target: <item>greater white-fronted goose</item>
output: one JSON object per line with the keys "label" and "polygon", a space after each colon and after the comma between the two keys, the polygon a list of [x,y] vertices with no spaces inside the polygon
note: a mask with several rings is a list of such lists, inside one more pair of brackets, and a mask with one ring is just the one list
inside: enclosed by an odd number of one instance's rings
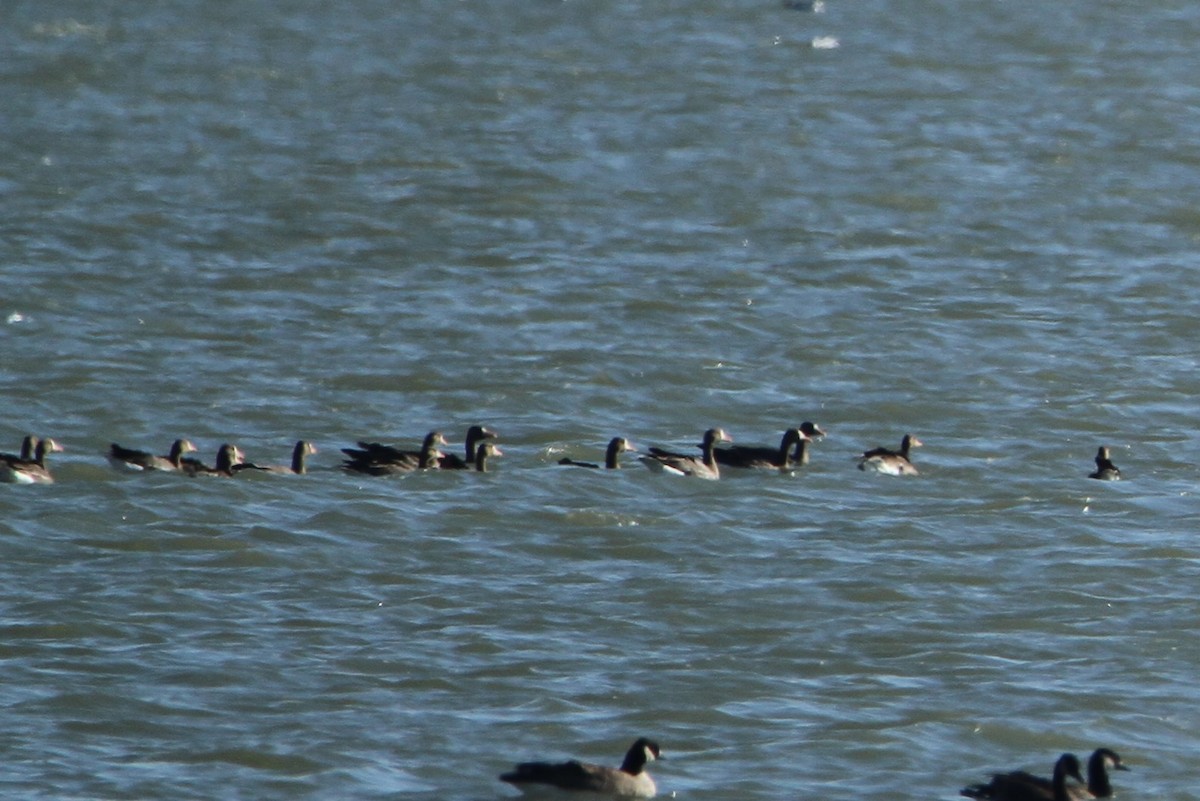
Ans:
{"label": "greater white-fronted goose", "polygon": [[181,458],[181,470],[191,476],[232,477],[234,466],[244,461],[244,455],[235,445],[225,443],[218,450],[214,468],[205,465],[197,459],[189,458]]}
{"label": "greater white-fronted goose", "polygon": [[616,768],[572,760],[558,763],[546,762],[527,762],[516,765],[514,770],[500,775],[500,780],[516,785],[545,785],[573,791],[587,791],[620,797],[647,798],[655,796],[657,789],[654,781],[646,769],[647,762],[663,758],[658,744],[644,737],[636,740],[627,752],[620,767]]}
{"label": "greater white-fronted goose", "polygon": [[882,474],[899,476],[908,475],[918,475],[918,470],[910,460],[910,452],[911,448],[922,446],[922,442],[911,434],[905,434],[899,450],[891,450],[886,448],[878,447],[864,452],[860,458],[858,464],[859,469],[866,471],[874,471]]}
{"label": "greater white-fronted goose", "polygon": [[[626,452],[637,452],[636,448],[624,437],[615,437],[610,440],[606,450],[605,463],[603,467],[607,469],[620,469],[620,454]],[[565,457],[557,463],[564,465],[595,469],[599,469],[601,465],[594,463],[578,461]]]}
{"label": "greater white-fronted goose", "polygon": [[161,456],[145,451],[125,448],[116,443],[111,443],[108,458],[113,465],[126,470],[141,471],[153,470],[164,471],[181,471],[181,459],[185,453],[196,452],[196,447],[187,439],[178,439],[173,442],[168,455]]}
{"label": "greater white-fronted goose", "polygon": [[233,472],[238,473],[245,471],[256,471],[277,474],[291,474],[302,475],[307,472],[307,456],[318,452],[316,446],[307,441],[301,440],[295,444],[290,465],[258,465],[253,463],[245,462],[233,465]]}
{"label": "greater white-fronted goose", "polygon": [[32,439],[36,442],[32,459],[15,458],[10,455],[0,456],[0,482],[22,484],[46,484],[55,482],[45,463],[48,453],[62,452],[63,448],[52,439]]}
{"label": "greater white-fronted goose", "polygon": [[504,455],[503,451],[492,442],[490,440],[486,440],[476,448],[474,467],[475,471],[480,472],[488,472],[487,463],[490,458]]}
{"label": "greater white-fronted goose", "polygon": [[477,452],[480,442],[497,438],[498,434],[493,430],[481,425],[473,425],[468,429],[465,439],[465,458],[461,458],[454,454],[444,453],[439,456],[439,468],[444,469],[458,469],[462,470],[475,468]]}
{"label": "greater white-fronted goose", "polygon": [[1112,461],[1110,457],[1110,449],[1106,446],[1101,446],[1098,450],[1097,454],[1094,460],[1096,466],[1096,470],[1088,475],[1089,478],[1101,480],[1120,480],[1121,476],[1120,470]]}
{"label": "greater white-fronted goose", "polygon": [[1017,771],[994,775],[989,783],[973,785],[963,788],[959,794],[967,797],[991,801],[1074,801],[1073,793],[1082,790],[1086,793],[1085,788],[1067,785],[1066,778],[1073,778],[1082,784],[1079,761],[1073,754],[1065,753],[1055,763],[1052,778],[1048,780],[1024,771]]}
{"label": "greater white-fronted goose", "polygon": [[807,464],[809,460],[808,445],[815,438],[824,436],[825,432],[813,423],[806,421],[800,427],[789,429],[784,433],[779,447],[736,445],[726,448],[719,448],[714,451],[716,460],[722,466],[743,468],[788,470]]}
{"label": "greater white-fronted goose", "polygon": [[714,454],[716,442],[728,442],[733,440],[723,429],[714,428],[706,431],[703,439],[701,456],[673,452],[655,447],[649,448],[649,455],[641,457],[641,461],[649,468],[655,471],[712,480],[720,479],[720,471]]}
{"label": "greater white-fronted goose", "polygon": [[349,458],[342,463],[345,470],[373,475],[385,475],[439,468],[439,458],[443,455],[437,446],[447,444],[443,435],[437,431],[431,431],[425,437],[419,451],[404,450],[378,443],[358,442],[359,449],[347,448],[341,449]]}

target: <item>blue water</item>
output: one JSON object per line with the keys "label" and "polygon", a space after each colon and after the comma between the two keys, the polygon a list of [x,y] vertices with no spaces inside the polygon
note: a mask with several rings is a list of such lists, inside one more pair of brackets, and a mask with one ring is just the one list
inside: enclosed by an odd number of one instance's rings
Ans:
{"label": "blue water", "polygon": [[[1119,798],[1194,799],[1197,550],[1196,317],[1199,14],[1190,4],[829,2],[820,14],[769,3],[294,3],[13,3],[0,28],[0,390],[8,451],[28,432],[57,439],[53,486],[0,486],[0,617],[6,798],[516,798],[495,776],[521,759],[574,757],[614,764],[637,735],[655,737],[668,759],[652,767],[662,795],[700,799],[946,797],[1002,768],[1048,772],[1059,753],[1113,747],[1133,769],[1114,778]],[[631,456],[616,474],[558,467],[560,456],[598,461],[610,436],[686,450],[717,424],[741,443],[770,443],[805,419],[829,431],[804,471],[692,481],[651,474]],[[415,446],[434,428],[455,443],[477,421],[498,429],[504,454],[488,473],[369,478],[340,471],[340,450],[363,438]],[[254,462],[284,462],[299,437],[318,444],[310,475],[206,481],[115,472],[102,457],[110,442],[164,452],[175,437],[190,437],[210,462],[221,442],[236,442]],[[853,456],[912,432],[923,440],[912,480],[861,474]],[[1110,445],[1124,481],[1088,481],[1097,446]]]}

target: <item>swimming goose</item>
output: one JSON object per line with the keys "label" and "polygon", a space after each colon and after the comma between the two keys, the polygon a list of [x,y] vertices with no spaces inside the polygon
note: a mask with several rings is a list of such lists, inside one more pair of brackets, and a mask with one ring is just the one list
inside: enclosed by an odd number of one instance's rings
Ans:
{"label": "swimming goose", "polygon": [[657,743],[643,737],[635,741],[628,751],[620,768],[615,768],[572,760],[560,763],[538,762],[519,763],[512,771],[502,774],[499,778],[503,781],[517,785],[531,784],[552,786],[567,790],[588,791],[622,797],[651,798],[657,793],[657,787],[645,767],[648,762],[663,758]]}
{"label": "swimming goose", "polygon": [[814,424],[806,421],[798,428],[793,428],[786,431],[778,448],[759,446],[734,446],[715,450],[716,461],[723,466],[747,468],[788,470],[808,463],[808,443],[815,438],[824,436],[824,432]]}
{"label": "swimming goose", "polygon": [[412,472],[416,470],[435,469],[439,468],[439,460],[442,455],[437,446],[447,444],[443,435],[437,431],[431,431],[425,436],[420,451],[407,451],[378,443],[358,442],[359,449],[345,448],[341,450],[350,458],[343,462],[343,467],[348,471],[379,475]]}
{"label": "swimming goose", "polygon": [[195,452],[196,448],[188,439],[177,439],[173,443],[167,456],[158,456],[146,451],[125,448],[116,443],[111,443],[108,458],[113,465],[125,469],[137,471],[155,470],[166,471],[179,471],[181,467],[181,459],[185,453]]}
{"label": "swimming goose", "polygon": [[1068,775],[1082,783],[1078,759],[1072,754],[1067,753],[1060,756],[1054,767],[1053,778],[1049,780],[1021,771],[994,775],[989,783],[968,786],[960,791],[960,795],[972,798],[994,801],[1073,801],[1073,794],[1084,788],[1066,785]]}
{"label": "swimming goose", "polygon": [[240,449],[226,442],[218,450],[214,467],[210,467],[193,458],[181,458],[181,470],[191,476],[232,477],[235,465],[241,464],[244,460],[244,456]]}
{"label": "swimming goose", "polygon": [[[624,452],[637,452],[636,448],[624,437],[614,437],[607,446],[604,468],[609,469],[620,469],[619,455]],[[559,460],[558,464],[595,469],[599,469],[600,465],[593,463],[578,461],[565,457]]]}
{"label": "swimming goose", "polygon": [[244,462],[231,466],[234,473],[251,470],[279,474],[291,474],[302,475],[307,472],[307,456],[318,452],[316,447],[310,442],[302,440],[295,444],[290,465],[260,465]]}
{"label": "swimming goose", "polygon": [[717,441],[729,442],[733,439],[720,428],[713,428],[706,431],[701,447],[703,452],[701,457],[668,451],[655,447],[649,448],[649,455],[641,457],[641,461],[649,468],[656,471],[712,480],[720,479],[719,467],[714,454]]}
{"label": "swimming goose", "polygon": [[1097,468],[1095,472],[1089,474],[1089,478],[1101,480],[1120,480],[1121,477],[1119,468],[1110,460],[1110,449],[1106,446],[1101,446],[1098,450],[1097,454],[1094,460]]}
{"label": "swimming goose", "polygon": [[499,436],[496,432],[481,425],[473,425],[468,429],[465,439],[465,458],[461,458],[454,454],[441,454],[438,460],[440,469],[471,469],[475,467],[476,461],[476,451],[480,442],[486,440],[494,439]]}
{"label": "swimming goose", "polygon": [[487,460],[492,457],[497,456],[502,456],[503,452],[494,443],[489,440],[484,442],[476,448],[474,468],[476,472],[487,472]]}
{"label": "swimming goose", "polygon": [[[1106,748],[1099,748],[1094,751],[1088,761],[1086,786],[1067,785],[1067,794],[1074,801],[1088,801],[1094,798],[1105,798],[1113,796],[1113,792],[1108,773],[1109,769],[1126,771],[1130,770],[1122,762],[1120,757],[1116,752]],[[1017,772],[1030,785],[1041,788],[1045,801],[1053,801],[1053,780],[1021,772]]]}
{"label": "swimming goose", "polygon": [[910,448],[919,447],[924,443],[911,434],[907,434],[903,437],[899,451],[894,451],[886,448],[878,447],[864,452],[859,460],[858,467],[862,470],[868,470],[890,475],[918,475],[918,471],[909,458]]}
{"label": "swimming goose", "polygon": [[4,455],[0,460],[0,482],[26,484],[43,483],[54,483],[54,480],[45,463],[47,455],[54,452],[62,452],[63,448],[52,439],[31,439],[37,443],[34,449],[33,458],[27,459]]}

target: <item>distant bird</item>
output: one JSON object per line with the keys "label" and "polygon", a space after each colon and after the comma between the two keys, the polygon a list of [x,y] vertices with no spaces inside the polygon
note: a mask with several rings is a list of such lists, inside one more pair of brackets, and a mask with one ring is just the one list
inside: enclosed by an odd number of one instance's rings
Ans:
{"label": "distant bird", "polygon": [[431,469],[438,469],[441,452],[437,446],[447,444],[444,436],[439,431],[431,431],[425,437],[419,451],[403,450],[390,446],[362,441],[358,442],[358,449],[348,448],[341,449],[349,458],[343,462],[343,467],[348,471],[366,473],[372,475],[385,475]]}
{"label": "distant bird", "polygon": [[473,469],[476,464],[476,452],[480,442],[497,438],[497,432],[481,425],[473,425],[468,429],[465,439],[465,458],[461,458],[454,454],[441,454],[438,460],[440,469]]}
{"label": "distant bird", "polygon": [[572,760],[563,763],[535,762],[520,763],[511,771],[500,775],[500,780],[516,785],[545,785],[573,791],[587,791],[626,798],[649,798],[655,796],[658,787],[646,769],[647,762],[664,758],[657,743],[644,737],[635,741],[628,751],[620,768],[615,768]]}
{"label": "distant bird", "polygon": [[480,472],[488,472],[487,463],[490,458],[503,455],[503,451],[489,440],[484,442],[476,448],[474,467],[475,471]]}
{"label": "distant bird", "polygon": [[1089,478],[1101,480],[1120,480],[1121,476],[1119,468],[1111,461],[1109,447],[1105,446],[1100,446],[1095,459],[1096,471],[1089,474]]}
{"label": "distant bird", "polygon": [[244,455],[236,446],[226,443],[219,448],[216,458],[215,466],[210,467],[193,458],[181,458],[181,469],[190,476],[232,477],[234,466],[240,464],[244,461]]}
{"label": "distant bird", "polygon": [[798,428],[789,429],[784,433],[779,448],[760,446],[736,445],[726,448],[719,448],[714,451],[716,461],[723,466],[747,468],[787,470],[807,464],[809,459],[807,447],[812,440],[826,435],[816,424],[806,421]]}
{"label": "distant bird", "polygon": [[865,451],[860,458],[858,464],[859,469],[866,471],[874,471],[882,474],[902,476],[907,475],[918,475],[918,470],[910,460],[909,456],[911,448],[922,446],[922,442],[911,434],[905,434],[902,440],[900,449],[896,451],[880,447]]}
{"label": "distant bird", "polygon": [[1023,771],[1018,771],[994,775],[989,783],[967,786],[960,791],[960,795],[988,801],[1075,801],[1074,794],[1084,788],[1066,785],[1066,778],[1071,777],[1082,783],[1078,759],[1072,754],[1066,753],[1059,757],[1054,767],[1052,779],[1048,780]]}
{"label": "distant bird", "polygon": [[[619,458],[621,453],[638,451],[625,437],[613,437],[607,447],[604,468],[609,469],[620,469],[620,463]],[[565,457],[558,461],[558,464],[595,469],[599,469],[601,465],[593,463],[578,461]]]}
{"label": "distant bird", "polygon": [[252,463],[243,462],[232,466],[233,473],[239,473],[245,471],[257,471],[278,474],[291,474],[302,475],[307,472],[307,456],[318,452],[316,447],[310,442],[302,440],[295,444],[290,465],[259,465]]}
{"label": "distant bird", "polygon": [[137,471],[181,471],[181,459],[185,453],[196,452],[196,447],[187,439],[178,439],[173,442],[168,455],[162,457],[146,451],[125,448],[116,443],[111,443],[108,458],[113,465],[123,469]]}
{"label": "distant bird", "polygon": [[43,484],[54,483],[54,480],[46,465],[47,454],[55,452],[60,452],[64,449],[52,439],[42,439],[32,438],[31,442],[36,441],[32,458],[14,458],[9,454],[0,459],[0,482],[5,483],[30,484]]}
{"label": "distant bird", "polygon": [[641,461],[649,468],[655,471],[712,480],[720,479],[720,470],[714,454],[717,441],[728,442],[733,440],[723,429],[715,428],[706,431],[701,447],[702,456],[672,452],[656,447],[649,448],[649,455],[641,457]]}

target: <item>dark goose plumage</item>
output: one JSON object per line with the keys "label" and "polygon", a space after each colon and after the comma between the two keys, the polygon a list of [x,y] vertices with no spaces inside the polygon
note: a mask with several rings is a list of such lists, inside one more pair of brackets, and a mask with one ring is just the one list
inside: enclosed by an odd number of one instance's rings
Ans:
{"label": "dark goose plumage", "polygon": [[1101,446],[1098,450],[1097,454],[1095,458],[1096,471],[1089,474],[1089,478],[1101,480],[1120,480],[1121,476],[1119,468],[1111,461],[1109,447],[1105,446]]}
{"label": "dark goose plumage", "polygon": [[[622,452],[637,452],[636,448],[624,437],[613,437],[607,447],[604,468],[609,469],[620,469],[619,457]],[[601,465],[595,463],[583,462],[564,457],[557,463],[565,465],[595,469],[599,469]]]}
{"label": "dark goose plumage", "polygon": [[218,450],[214,468],[205,465],[197,459],[189,458],[181,458],[181,469],[190,476],[232,477],[234,466],[241,463],[244,459],[242,452],[236,447],[231,444],[225,443]]}
{"label": "dark goose plumage", "polygon": [[476,448],[474,467],[476,472],[487,472],[487,463],[490,458],[503,455],[503,451],[488,439]]}
{"label": "dark goose plumage", "polygon": [[963,788],[959,793],[967,797],[992,801],[1074,801],[1073,792],[1084,789],[1066,785],[1066,778],[1071,777],[1082,783],[1078,759],[1071,753],[1061,755],[1055,764],[1052,779],[1047,780],[1024,771],[1017,771],[994,775],[989,783],[973,785]]}
{"label": "dark goose plumage", "polygon": [[[1125,771],[1130,769],[1122,763],[1120,756],[1116,752],[1106,748],[1099,748],[1094,751],[1088,761],[1086,787],[1077,785],[1066,785],[1067,794],[1072,801],[1087,801],[1094,798],[1106,798],[1113,796],[1113,790],[1108,773],[1109,769]],[[1003,776],[1016,777],[1041,790],[1045,801],[1053,801],[1053,780],[1023,772],[1015,772]],[[987,793],[990,785],[976,785],[982,792]],[[993,799],[993,795],[977,795],[972,797]]]}
{"label": "dark goose plumage", "polygon": [[300,440],[295,444],[290,465],[260,465],[244,462],[233,465],[233,472],[238,473],[245,471],[256,471],[277,474],[291,474],[302,475],[307,473],[307,456],[318,452],[316,447],[311,442]]}
{"label": "dark goose plumage", "polygon": [[358,442],[359,449],[347,448],[341,449],[349,458],[342,463],[345,470],[373,475],[385,475],[439,468],[439,458],[443,455],[437,446],[447,444],[443,435],[437,431],[431,431],[425,437],[419,451],[411,451],[403,450],[378,443]]}
{"label": "dark goose plumage", "polygon": [[817,437],[822,437],[826,434],[813,423],[805,421],[799,428],[788,429],[784,433],[779,447],[739,445],[715,449],[715,459],[720,465],[741,468],[786,470],[807,464],[809,459],[807,446],[809,442]]}
{"label": "dark goose plumage", "polygon": [[32,458],[21,458],[6,454],[0,456],[0,482],[7,483],[32,484],[38,483],[43,484],[53,483],[54,480],[46,465],[47,454],[55,452],[60,452],[64,449],[52,439],[27,438],[32,445],[35,441]]}
{"label": "dark goose plumage", "polygon": [[36,458],[36,449],[39,442],[39,438],[32,435],[26,435],[22,440],[22,442],[19,454],[4,453],[0,453],[0,462],[5,462],[17,460],[22,461],[28,461]]}
{"label": "dark goose plumage", "polygon": [[195,452],[196,448],[188,439],[178,439],[173,442],[168,455],[161,456],[145,451],[125,448],[116,443],[111,443],[108,458],[112,464],[125,469],[139,471],[153,470],[166,471],[179,471],[181,467],[181,459],[185,453]]}
{"label": "dark goose plumage", "polygon": [[636,740],[627,752],[621,767],[615,768],[572,760],[560,763],[542,762],[519,763],[512,771],[502,774],[499,778],[503,781],[517,785],[529,784],[546,785],[572,791],[588,791],[616,796],[643,798],[653,797],[657,791],[656,785],[646,768],[647,762],[663,758],[658,744],[644,737]]}
{"label": "dark goose plumage", "polygon": [[703,439],[701,456],[673,452],[655,447],[649,448],[649,455],[641,457],[641,461],[650,469],[657,471],[712,480],[719,479],[720,471],[714,454],[716,443],[733,441],[720,427],[707,430]]}
{"label": "dark goose plumage", "polygon": [[473,425],[468,429],[465,439],[465,459],[453,454],[441,454],[438,461],[440,469],[456,469],[463,470],[475,468],[476,463],[477,449],[482,441],[498,438],[498,434],[493,430],[481,425]]}
{"label": "dark goose plumage", "polygon": [[889,475],[919,475],[909,456],[911,448],[922,446],[922,442],[911,434],[905,434],[899,450],[891,450],[886,448],[878,447],[864,452],[860,458],[858,465],[859,469],[867,471],[873,471]]}

